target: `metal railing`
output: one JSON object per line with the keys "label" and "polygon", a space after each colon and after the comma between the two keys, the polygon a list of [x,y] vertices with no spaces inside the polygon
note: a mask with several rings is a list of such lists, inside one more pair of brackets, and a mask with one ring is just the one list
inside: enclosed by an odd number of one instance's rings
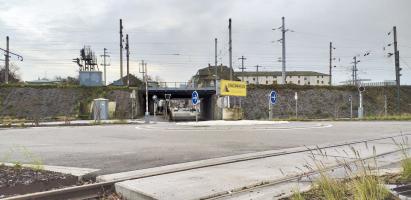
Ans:
{"label": "metal railing", "polygon": [[185,89],[204,88],[210,88],[214,87],[214,84],[196,84],[192,82],[148,82],[148,87],[151,89]]}

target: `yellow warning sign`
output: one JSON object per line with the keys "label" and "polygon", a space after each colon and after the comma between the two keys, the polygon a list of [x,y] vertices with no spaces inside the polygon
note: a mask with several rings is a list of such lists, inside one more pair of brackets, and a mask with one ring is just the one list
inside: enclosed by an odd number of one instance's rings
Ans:
{"label": "yellow warning sign", "polygon": [[237,81],[221,80],[220,83],[220,95],[223,96],[240,96],[245,97],[247,94],[247,86],[245,82]]}

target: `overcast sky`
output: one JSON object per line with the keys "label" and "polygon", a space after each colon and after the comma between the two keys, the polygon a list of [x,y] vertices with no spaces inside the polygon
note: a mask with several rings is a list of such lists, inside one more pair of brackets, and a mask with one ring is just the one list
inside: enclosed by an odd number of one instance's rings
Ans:
{"label": "overcast sky", "polygon": [[159,76],[166,81],[186,81],[200,68],[214,62],[214,38],[218,38],[218,62],[228,66],[228,19],[232,17],[233,37],[233,66],[237,71],[241,63],[238,59],[243,55],[247,58],[245,65],[249,71],[254,71],[256,65],[261,65],[263,71],[282,70],[278,59],[281,55],[281,44],[276,42],[281,36],[281,32],[271,30],[281,26],[281,17],[286,16],[286,27],[294,31],[287,33],[287,70],[302,70],[328,73],[328,48],[330,40],[336,48],[335,53],[334,83],[350,79],[352,57],[370,52],[370,56],[360,58],[361,62],[358,66],[360,78],[382,81],[395,79],[393,59],[384,56],[393,51],[391,46],[384,52],[383,47],[392,42],[392,35],[387,35],[395,24],[398,28],[398,37],[403,71],[402,82],[411,84],[411,0],[236,0],[87,0],[0,0],[0,47],[5,48],[6,36],[10,36],[10,47],[12,51],[24,56],[24,61],[20,62],[12,57],[12,61],[20,67],[19,73],[24,80],[32,80],[41,77],[53,78],[57,76],[77,76],[78,68],[71,60],[79,56],[79,51],[83,45],[90,45],[97,55],[103,54],[103,48],[108,48],[111,56],[111,65],[108,69],[108,82],[119,78],[119,19],[123,18],[124,32],[129,34],[131,54],[131,73],[140,75],[138,69],[140,60],[148,61],[149,75]]}

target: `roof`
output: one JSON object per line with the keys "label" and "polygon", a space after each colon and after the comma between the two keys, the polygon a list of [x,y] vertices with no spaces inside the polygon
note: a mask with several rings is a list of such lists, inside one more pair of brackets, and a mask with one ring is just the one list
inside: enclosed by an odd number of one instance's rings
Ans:
{"label": "roof", "polygon": [[[246,71],[244,72],[235,72],[235,75],[238,76],[242,77],[245,76],[281,76],[283,72],[279,71],[262,71],[256,72]],[[311,71],[287,71],[286,74],[286,76],[328,76],[330,75],[322,73]]]}
{"label": "roof", "polygon": [[[203,68],[199,69],[195,76],[193,76],[197,79],[206,80],[214,80],[215,78],[215,71],[217,68],[217,74],[219,79],[229,79],[230,75],[230,71],[232,71],[229,67],[221,65],[220,65],[216,67],[214,66],[210,66]],[[233,71],[233,79],[237,79],[235,77],[235,72]]]}

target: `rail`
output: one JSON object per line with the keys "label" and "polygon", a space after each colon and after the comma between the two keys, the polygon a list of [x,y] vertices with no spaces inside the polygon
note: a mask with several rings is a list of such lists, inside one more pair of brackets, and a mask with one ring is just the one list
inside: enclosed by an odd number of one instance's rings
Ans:
{"label": "rail", "polygon": [[[42,200],[61,199],[59,200],[68,199],[87,199],[103,197],[108,192],[114,191],[114,184],[119,182],[156,176],[203,168],[228,164],[272,157],[313,151],[313,149],[307,147],[306,149],[279,152],[257,155],[253,155],[246,157],[229,159],[224,161],[218,161],[207,163],[203,163],[196,165],[169,170],[143,175],[111,181],[103,182],[71,187],[60,189],[16,196],[3,199],[5,200]],[[343,146],[387,139],[393,139],[397,137],[403,137],[410,136],[411,133],[382,137],[348,142],[344,142],[337,144],[321,146],[315,146],[314,149],[319,150]],[[288,177],[256,186],[257,187],[262,187],[277,184],[297,179],[303,175],[295,175],[297,176]],[[204,199],[215,199],[230,195],[230,192],[224,192],[201,198]],[[241,188],[233,192],[238,193],[248,191],[250,187]],[[329,167],[329,169],[334,169],[342,164]],[[377,156],[385,155],[393,152],[388,152]],[[308,173],[318,173],[314,171]],[[364,159],[370,159],[369,157]],[[398,150],[397,152],[402,150]]]}

